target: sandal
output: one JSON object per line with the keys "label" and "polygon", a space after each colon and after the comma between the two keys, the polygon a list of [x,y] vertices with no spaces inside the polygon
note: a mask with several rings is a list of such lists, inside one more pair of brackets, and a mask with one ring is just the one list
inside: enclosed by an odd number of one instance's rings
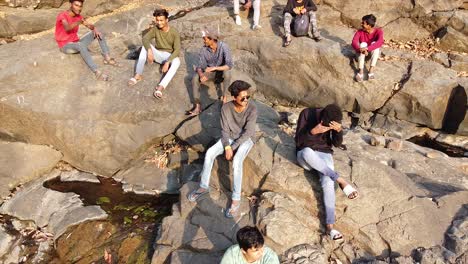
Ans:
{"label": "sandal", "polygon": [[334,241],[343,239],[343,235],[337,230],[335,229],[331,229],[329,233],[330,237],[331,240],[335,240]]}
{"label": "sandal", "polygon": [[186,114],[190,117],[193,117],[199,115],[201,112],[201,110],[196,110],[192,111],[190,111]]}
{"label": "sandal", "polygon": [[[348,184],[342,189],[345,194],[348,198],[348,199],[353,200],[357,198],[358,198],[359,194],[355,188],[350,184]],[[354,194],[355,195],[351,197],[352,194]]]}
{"label": "sandal", "polygon": [[133,86],[135,85],[142,80],[142,78],[138,79],[137,79],[133,77],[130,79],[129,80],[127,84],[129,86]]}
{"label": "sandal", "polygon": [[357,73],[355,78],[357,82],[362,82],[363,80],[363,75],[359,73]]}
{"label": "sandal", "polygon": [[232,205],[231,203],[231,207],[225,210],[225,217],[228,218],[234,218],[235,214],[236,216],[240,207],[240,200],[239,203],[236,205]]}
{"label": "sandal", "polygon": [[195,202],[202,196],[210,192],[206,188],[204,191],[200,191],[199,192],[200,188],[191,192],[187,197],[187,199],[191,202]]}
{"label": "sandal", "polygon": [[116,67],[122,67],[122,64],[118,63],[114,58],[110,58],[109,60],[104,59],[103,63],[106,65],[110,65]]}
{"label": "sandal", "polygon": [[375,78],[375,77],[374,73],[369,73],[368,76],[368,80],[374,80]]}
{"label": "sandal", "polygon": [[[189,117],[193,117],[199,115],[201,112],[201,106],[200,106],[197,104],[195,105],[191,108],[192,109],[186,111],[186,115],[191,116]],[[198,105],[198,107],[196,106]]]}
{"label": "sandal", "polygon": [[106,74],[100,71],[96,71],[95,74],[97,80],[102,81],[109,81],[110,79],[110,77]]}
{"label": "sandal", "polygon": [[160,86],[157,86],[153,94],[153,96],[157,99],[162,99],[163,97],[163,93],[161,92],[165,89],[164,87],[159,85]]}

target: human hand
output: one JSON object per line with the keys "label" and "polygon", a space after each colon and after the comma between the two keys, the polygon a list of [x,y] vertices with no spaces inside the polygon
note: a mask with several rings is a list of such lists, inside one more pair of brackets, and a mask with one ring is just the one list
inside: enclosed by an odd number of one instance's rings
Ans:
{"label": "human hand", "polygon": [[300,10],[298,8],[294,8],[293,11],[295,14],[299,15],[300,14]]}
{"label": "human hand", "polygon": [[165,62],[162,67],[162,73],[166,73],[168,71],[169,67],[169,62]]}
{"label": "human hand", "polygon": [[230,148],[226,148],[225,151],[225,156],[226,160],[230,161],[230,159],[231,161],[233,156],[233,152],[232,148],[228,147]]}
{"label": "human hand", "polygon": [[149,50],[148,48],[147,56],[147,60],[149,64],[153,64],[154,60],[154,55],[151,48]]}
{"label": "human hand", "polygon": [[331,121],[330,124],[329,128],[338,132],[341,132],[342,130],[342,125],[339,123],[335,121]]}
{"label": "human hand", "polygon": [[305,9],[306,8],[300,10],[301,15],[302,14],[304,14],[308,11]]}
{"label": "human hand", "polygon": [[100,40],[102,39],[102,34],[92,25],[87,26],[90,28],[94,28],[92,29],[94,37],[95,38],[96,38]]}
{"label": "human hand", "polygon": [[330,130],[331,128],[332,127],[324,126],[323,127],[322,122],[319,123],[319,124],[314,127],[311,131],[311,134],[314,135],[321,134],[326,132]]}
{"label": "human hand", "polygon": [[252,1],[250,0],[248,1],[244,4],[244,8],[246,9],[250,9],[252,5]]}
{"label": "human hand", "polygon": [[217,67],[207,67],[205,71],[206,72],[212,72],[217,70]]}
{"label": "human hand", "polygon": [[360,48],[360,53],[365,54],[367,53],[367,48]]}
{"label": "human hand", "polygon": [[202,83],[207,81],[208,79],[204,74],[200,74],[199,76],[200,80],[201,83],[202,81]]}

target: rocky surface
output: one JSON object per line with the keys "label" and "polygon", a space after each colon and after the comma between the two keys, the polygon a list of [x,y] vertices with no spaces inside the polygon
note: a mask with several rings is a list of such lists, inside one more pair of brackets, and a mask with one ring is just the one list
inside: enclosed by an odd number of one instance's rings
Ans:
{"label": "rocky surface", "polygon": [[51,179],[60,176],[60,172],[55,170],[42,179],[38,179],[27,184],[10,199],[4,202],[0,209],[0,214],[8,215],[24,221],[33,221],[38,227],[43,228],[54,235],[54,238],[58,238],[66,231],[68,227],[87,221],[107,218],[107,214],[98,206],[84,206],[78,195],[71,193],[62,193],[45,188],[43,185],[44,180]]}
{"label": "rocky surface", "polygon": [[2,182],[0,189],[0,201],[8,195],[10,191],[19,185],[33,180],[52,170],[57,163],[62,157],[61,153],[47,146],[32,145],[16,142],[4,142],[0,141],[0,178]]}

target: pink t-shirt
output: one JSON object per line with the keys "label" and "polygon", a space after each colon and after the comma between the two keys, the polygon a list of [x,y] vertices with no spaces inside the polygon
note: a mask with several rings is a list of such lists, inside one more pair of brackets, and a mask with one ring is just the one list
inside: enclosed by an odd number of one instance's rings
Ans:
{"label": "pink t-shirt", "polygon": [[352,43],[353,48],[358,52],[359,52],[360,47],[360,43],[364,43],[363,42],[367,43],[369,52],[381,47],[383,45],[384,41],[383,30],[380,28],[374,28],[374,30],[370,34],[361,29],[356,32],[353,38]]}
{"label": "pink t-shirt", "polygon": [[66,31],[63,25],[62,20],[66,20],[69,24],[71,24],[82,19],[81,15],[70,16],[69,12],[68,10],[62,12],[57,16],[56,20],[55,35],[55,39],[59,47],[60,48],[61,48],[68,43],[73,42],[78,42],[79,40],[77,33],[79,29],[79,25],[69,31]]}

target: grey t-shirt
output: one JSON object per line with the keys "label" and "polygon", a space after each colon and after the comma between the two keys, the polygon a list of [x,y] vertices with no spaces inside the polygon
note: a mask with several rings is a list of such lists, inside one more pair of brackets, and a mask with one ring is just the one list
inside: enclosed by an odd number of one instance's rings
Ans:
{"label": "grey t-shirt", "polygon": [[[221,111],[221,120],[222,136],[221,140],[224,147],[231,145],[232,149],[236,149],[244,142],[250,138],[253,140],[253,138],[255,135],[255,127],[257,116],[257,110],[255,105],[251,100],[247,106],[241,113],[237,113],[234,108],[234,102],[230,101],[222,106]],[[229,139],[233,140],[232,144],[229,143]]]}

